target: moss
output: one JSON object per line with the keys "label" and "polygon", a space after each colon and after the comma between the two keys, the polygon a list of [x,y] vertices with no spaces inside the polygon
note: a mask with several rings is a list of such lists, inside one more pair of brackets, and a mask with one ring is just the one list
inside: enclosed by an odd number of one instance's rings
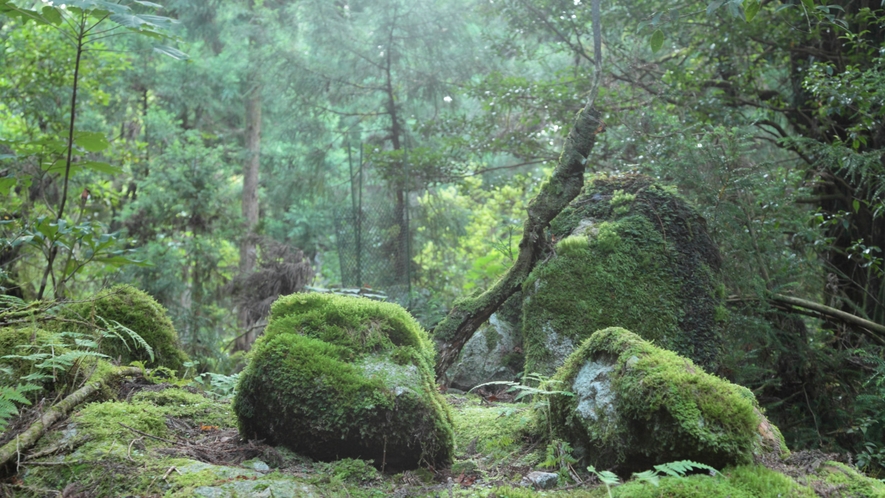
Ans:
{"label": "moss", "polygon": [[846,498],[869,498],[885,496],[885,483],[879,480],[868,477],[859,472],[855,469],[842,463],[830,461],[818,468],[815,476],[808,476],[808,480],[815,484],[819,488]]}
{"label": "moss", "polygon": [[721,306],[718,250],[706,232],[704,220],[684,201],[664,188],[656,186],[649,178],[635,175],[595,181],[551,222],[549,231],[557,243],[554,253],[545,263],[538,265],[524,283],[523,319],[527,372],[538,372],[550,375],[572,349],[596,330],[612,326],[627,328],[660,346],[687,356],[709,370],[715,369],[719,355],[720,335],[717,323],[717,307]]}
{"label": "moss", "polygon": [[[672,352],[658,348],[629,331],[618,328],[609,328],[595,333],[571,355],[555,377],[566,389],[576,393],[575,397],[555,396],[551,397],[551,415],[554,431],[582,452],[588,462],[598,468],[610,468],[619,464],[619,472],[640,471],[660,463],[689,459],[719,468],[734,464],[748,463],[754,455],[769,451],[761,443],[760,427],[764,423],[767,431],[778,433],[777,429],[766,422],[759,411],[752,393],[746,389],[705,373],[690,361]],[[784,447],[774,449],[782,453]]]}
{"label": "moss", "polygon": [[244,437],[264,439],[318,459],[357,458],[370,459],[380,466],[409,468],[420,462],[439,464],[450,461],[452,450],[451,414],[435,387],[432,375],[433,350],[426,334],[412,317],[399,306],[356,298],[323,294],[298,294],[282,298],[273,307],[266,334],[254,346],[251,362],[241,375],[234,407]]}
{"label": "moss", "polygon": [[455,435],[455,446],[458,453],[473,453],[490,454],[501,457],[519,448],[522,442],[534,429],[534,417],[528,403],[514,403],[503,406],[491,406],[482,403],[477,395],[453,397],[461,407],[454,414],[454,422],[457,429]]}
{"label": "moss", "polygon": [[264,334],[268,336],[293,332],[345,347],[357,353],[389,349],[402,346],[411,346],[421,353],[427,363],[433,365],[435,353],[431,342],[416,320],[398,305],[366,299],[355,299],[331,294],[309,293],[298,293],[280,298],[272,306],[270,320]]}
{"label": "moss", "polygon": [[724,474],[713,477],[704,475],[695,475],[684,478],[662,478],[657,486],[646,482],[632,481],[613,489],[613,495],[617,497],[647,498],[677,496],[683,498],[755,498],[763,496],[801,498],[813,498],[817,496],[811,488],[799,484],[788,477],[759,465],[748,465],[726,470]]}
{"label": "moss", "polygon": [[119,358],[124,365],[139,360],[149,367],[162,366],[179,371],[183,370],[183,364],[188,361],[188,357],[181,349],[178,336],[164,308],[146,293],[128,285],[118,285],[99,294],[92,300],[74,303],[66,306],[62,313],[102,326],[102,322],[97,317],[109,322],[117,322],[135,332],[153,349],[154,357],[152,362],[147,351],[133,339],[123,334],[123,339],[115,337],[101,338],[100,351],[115,359]]}

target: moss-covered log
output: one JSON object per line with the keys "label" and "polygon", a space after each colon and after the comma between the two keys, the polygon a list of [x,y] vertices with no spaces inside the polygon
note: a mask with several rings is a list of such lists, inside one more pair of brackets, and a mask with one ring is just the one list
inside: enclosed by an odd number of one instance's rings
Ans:
{"label": "moss-covered log", "polygon": [[26,430],[0,448],[0,468],[6,467],[18,454],[29,449],[35,445],[43,435],[53,424],[67,416],[73,409],[101,390],[106,383],[123,376],[142,375],[142,369],[131,367],[126,367],[112,371],[96,382],[91,382],[76,391],[48,410]]}
{"label": "moss-covered log", "polygon": [[545,244],[544,231],[552,220],[577,196],[583,187],[585,162],[595,143],[596,136],[604,131],[604,124],[591,103],[579,112],[574,126],[568,136],[557,166],[552,175],[542,186],[541,191],[530,202],[527,209],[527,217],[516,261],[506,274],[489,289],[479,295],[459,299],[446,317],[434,330],[435,339],[441,342],[439,358],[436,367],[437,379],[442,378],[447,370],[457,358],[464,345],[474,333],[506,299],[519,290],[541,255]]}

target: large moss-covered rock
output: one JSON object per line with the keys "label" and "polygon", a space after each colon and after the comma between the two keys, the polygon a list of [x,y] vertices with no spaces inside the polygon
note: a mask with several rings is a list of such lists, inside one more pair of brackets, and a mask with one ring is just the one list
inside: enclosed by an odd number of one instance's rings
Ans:
{"label": "large moss-covered rock", "polygon": [[786,454],[787,450],[779,431],[762,414],[751,391],[706,373],[692,362],[672,352],[659,348],[623,328],[608,328],[595,333],[570,356],[555,376],[562,388],[575,396],[554,396],[551,400],[551,425],[558,436],[570,442],[589,463],[601,468],[614,468],[626,473],[648,469],[658,464],[690,459],[716,468],[753,462],[754,456],[770,453]]}
{"label": "large moss-covered rock", "polygon": [[372,459],[376,465],[388,468],[414,468],[422,464],[440,465],[450,461],[453,449],[453,434],[450,414],[434,383],[432,368],[435,352],[426,333],[406,311],[397,305],[360,298],[321,294],[294,294],[279,299],[273,306],[265,335],[255,343],[249,365],[241,375],[234,407],[242,435],[285,446],[297,452],[322,460],[346,458]]}
{"label": "large moss-covered rock", "polygon": [[[143,361],[147,367],[163,366],[175,370],[181,370],[188,357],[181,348],[178,335],[165,309],[148,294],[129,285],[118,285],[100,293],[90,300],[68,304],[61,313],[66,316],[90,323],[100,328],[116,322],[134,332],[152,348],[154,356],[153,361],[148,352],[137,340],[125,332],[119,331],[118,336],[102,337],[100,344],[100,352],[120,361],[124,365],[134,361]],[[95,327],[86,327],[70,322],[60,324],[65,328],[77,329],[82,332],[93,332]]]}
{"label": "large moss-covered rock", "polygon": [[717,320],[724,318],[718,272],[720,256],[705,227],[705,221],[689,205],[670,190],[657,185],[648,177],[634,175],[614,178],[597,179],[551,222],[550,231],[555,247],[551,255],[536,267],[524,284],[523,321],[527,371],[550,375],[579,344],[597,330],[612,326],[625,327],[656,344],[688,357],[709,370],[715,368],[720,344]]}

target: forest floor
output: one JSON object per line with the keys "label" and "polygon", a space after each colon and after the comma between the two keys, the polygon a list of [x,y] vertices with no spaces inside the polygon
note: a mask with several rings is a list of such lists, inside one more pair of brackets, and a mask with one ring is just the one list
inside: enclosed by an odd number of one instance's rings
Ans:
{"label": "forest floor", "polygon": [[[109,496],[174,497],[293,497],[470,496],[493,497],[577,496],[699,496],[703,498],[753,496],[885,496],[885,484],[863,476],[841,462],[837,456],[814,452],[796,452],[787,460],[774,459],[731,469],[713,476],[707,473],[684,477],[664,477],[657,482],[637,480],[608,488],[592,473],[577,468],[577,464],[542,438],[530,435],[535,421],[530,404],[513,402],[505,393],[446,393],[455,420],[456,456],[451,468],[404,470],[378,469],[365,461],[348,459],[335,462],[317,462],[284,449],[240,438],[229,402],[194,388],[137,379],[122,383],[111,395],[115,400],[85,404],[66,419],[52,426],[37,446],[22,454],[0,486],[0,496],[85,498]],[[40,405],[24,411],[4,435],[6,439],[31,424],[41,413]],[[535,470],[557,474],[546,491],[537,490],[528,477]]]}

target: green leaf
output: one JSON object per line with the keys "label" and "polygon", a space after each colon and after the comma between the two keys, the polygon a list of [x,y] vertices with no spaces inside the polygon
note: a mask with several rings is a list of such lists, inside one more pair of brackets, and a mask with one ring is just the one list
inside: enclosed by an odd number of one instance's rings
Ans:
{"label": "green leaf", "polygon": [[91,152],[99,152],[107,149],[110,145],[104,133],[98,132],[75,132],[74,143],[85,150]]}
{"label": "green leaf", "polygon": [[710,15],[724,4],[726,0],[712,0],[708,5],[706,11],[707,11],[707,15]]}
{"label": "green leaf", "polygon": [[105,162],[93,161],[87,161],[85,162],[78,163],[79,167],[101,173],[110,174],[121,174],[123,171],[122,167],[110,164]]}
{"label": "green leaf", "polygon": [[650,41],[650,47],[653,52],[656,52],[662,48],[664,40],[664,34],[662,30],[658,29],[651,35]]}
{"label": "green leaf", "polygon": [[41,11],[43,18],[53,25],[57,25],[61,24],[62,20],[62,15],[56,7],[50,6],[44,6]]}
{"label": "green leaf", "polygon": [[177,60],[186,60],[190,57],[187,54],[173,47],[165,45],[158,45],[153,48],[154,51],[159,53],[173,58]]}
{"label": "green leaf", "polygon": [[17,183],[16,178],[12,177],[4,177],[0,179],[0,195],[4,196],[9,194],[10,191],[15,185]]}
{"label": "green leaf", "polygon": [[808,9],[813,9],[814,5],[813,0],[801,0],[803,5]]}
{"label": "green leaf", "polygon": [[746,0],[744,7],[745,18],[747,22],[751,22],[759,12],[761,5],[758,0]]}
{"label": "green leaf", "polygon": [[852,202],[853,209],[856,213],[859,212],[860,207],[860,203],[859,200],[855,199]]}

